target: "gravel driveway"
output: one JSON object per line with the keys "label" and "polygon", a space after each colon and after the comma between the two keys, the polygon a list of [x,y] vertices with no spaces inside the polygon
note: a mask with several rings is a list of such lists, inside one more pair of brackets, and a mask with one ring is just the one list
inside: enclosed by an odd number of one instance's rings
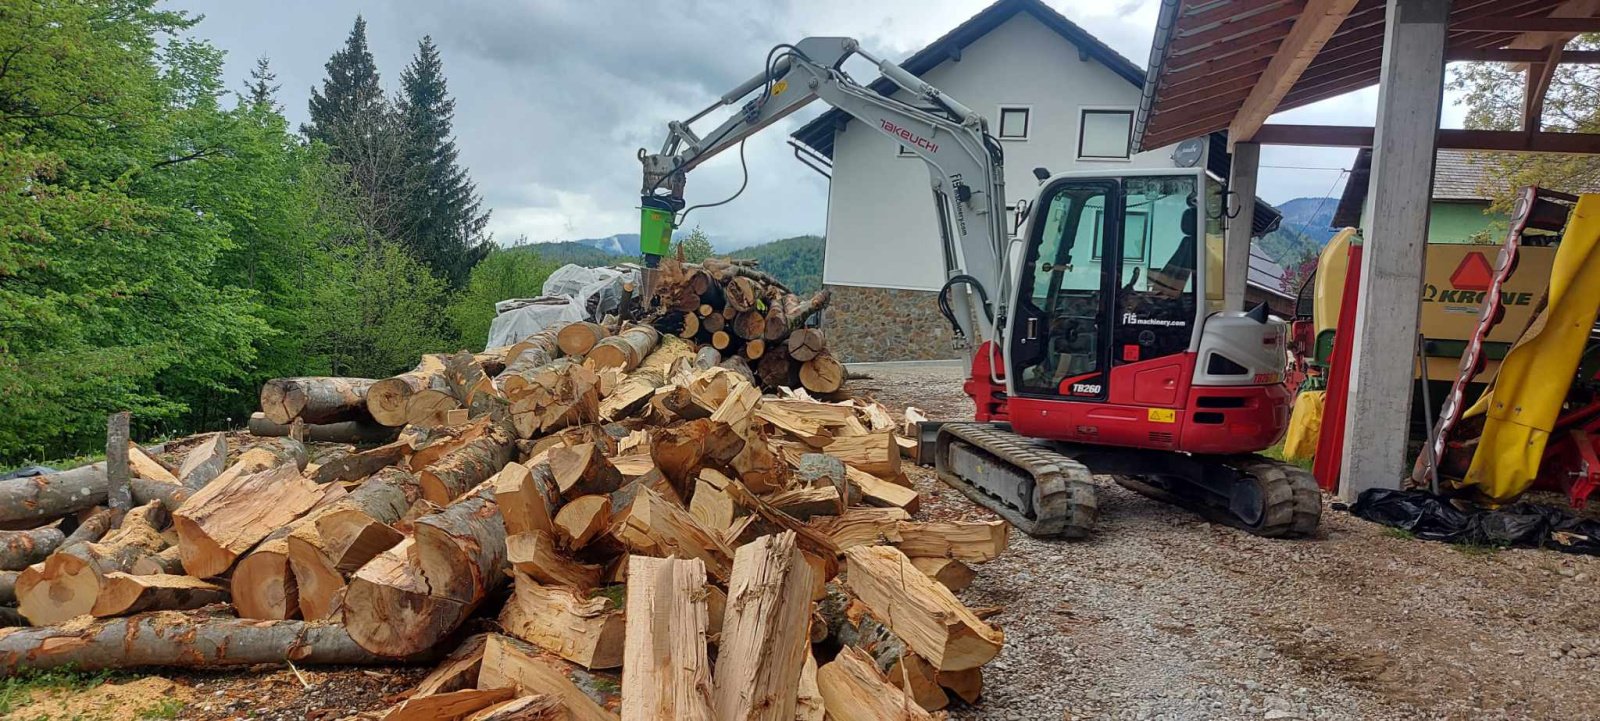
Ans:
{"label": "gravel driveway", "polygon": [[[1010,552],[978,569],[978,578],[962,596],[970,606],[1003,606],[993,620],[1008,634],[1005,649],[985,670],[985,697],[978,706],[951,710],[954,719],[1581,719],[1600,718],[1600,560],[1545,551],[1467,549],[1410,539],[1342,512],[1326,510],[1318,537],[1303,541],[1261,540],[1139,495],[1103,477],[1097,479],[1101,518],[1095,536],[1087,542],[1039,541],[1014,532]],[[851,364],[871,378],[851,382],[896,410],[914,404],[935,419],[971,419],[971,404],[960,391],[961,368],[954,364]],[[924,496],[924,515],[941,518],[993,518],[920,468],[911,471]]]}

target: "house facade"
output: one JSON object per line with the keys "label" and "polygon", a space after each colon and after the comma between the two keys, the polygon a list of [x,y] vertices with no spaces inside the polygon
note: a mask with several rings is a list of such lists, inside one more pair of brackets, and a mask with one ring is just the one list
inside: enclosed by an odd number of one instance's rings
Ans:
{"label": "house facade", "polygon": [[[1502,213],[1490,212],[1493,191],[1504,192],[1509,181],[1500,175],[1496,164],[1482,152],[1458,150],[1438,150],[1436,157],[1427,243],[1456,243],[1499,242],[1509,225],[1509,217]],[[1358,152],[1332,222],[1334,228],[1354,227],[1365,231],[1365,211],[1373,151],[1366,147]]]}
{"label": "house facade", "polygon": [[[1042,166],[1052,172],[1095,170],[1114,175],[1132,169],[1175,167],[1173,146],[1142,153],[1131,153],[1131,132],[1144,82],[1144,71],[1038,0],[1000,0],[900,64],[986,118],[1004,153],[1008,205],[1032,196],[1038,184],[1032,169]],[[936,294],[945,279],[936,214],[925,163],[887,137],[832,109],[802,127],[792,138],[831,162],[823,280],[834,296],[823,318],[823,330],[848,329],[829,333],[831,349],[845,361],[920,360],[965,357],[954,345],[950,328],[937,311]],[[1226,142],[1204,144],[1207,164],[1227,170]],[[1276,212],[1258,207],[1258,229],[1276,223]],[[905,94],[881,78],[872,89],[903,99]]]}

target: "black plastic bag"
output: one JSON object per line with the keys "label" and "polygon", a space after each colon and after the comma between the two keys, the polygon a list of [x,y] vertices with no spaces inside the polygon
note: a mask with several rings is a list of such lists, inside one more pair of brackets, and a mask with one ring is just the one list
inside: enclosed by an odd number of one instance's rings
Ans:
{"label": "black plastic bag", "polygon": [[18,478],[26,478],[56,473],[58,469],[42,466],[35,465],[17,469],[0,475],[0,480],[10,480]]}
{"label": "black plastic bag", "polygon": [[1474,545],[1540,547],[1576,554],[1600,555],[1600,521],[1581,519],[1563,509],[1528,503],[1519,503],[1497,509],[1478,508],[1466,510],[1457,507],[1448,499],[1423,491],[1399,491],[1384,489],[1370,489],[1363,492],[1349,510],[1357,516],[1374,522],[1408,531],[1422,539]]}

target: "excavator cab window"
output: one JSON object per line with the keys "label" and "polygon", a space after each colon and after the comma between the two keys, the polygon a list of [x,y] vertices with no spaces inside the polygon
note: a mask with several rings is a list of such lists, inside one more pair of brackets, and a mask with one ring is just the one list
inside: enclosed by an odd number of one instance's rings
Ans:
{"label": "excavator cab window", "polygon": [[1119,188],[1113,180],[1064,181],[1051,188],[1042,208],[1043,215],[1035,224],[1021,279],[1023,285],[1013,351],[1020,387],[1028,394],[1059,395],[1076,387],[1078,395],[1101,396],[1098,377],[1104,369],[1104,331],[1107,320],[1103,305],[1108,270],[1117,263],[1106,263],[1106,249],[1115,247]]}

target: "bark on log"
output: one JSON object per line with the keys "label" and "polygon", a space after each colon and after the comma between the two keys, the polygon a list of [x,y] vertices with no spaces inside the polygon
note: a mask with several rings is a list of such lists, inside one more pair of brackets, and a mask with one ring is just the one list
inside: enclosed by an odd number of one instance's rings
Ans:
{"label": "bark on log", "polygon": [[730,308],[737,312],[744,312],[753,309],[761,294],[758,284],[750,278],[741,276],[736,276],[727,280],[724,284],[726,307]]}
{"label": "bark on log", "polygon": [[426,467],[418,474],[423,498],[436,505],[445,506],[500,471],[510,461],[514,446],[514,440],[509,432],[495,425],[477,439],[449,453],[438,461]]}
{"label": "bark on log", "polygon": [[704,370],[718,365],[722,360],[720,352],[713,346],[707,345],[701,347],[696,353],[694,363],[694,367],[700,370]]}
{"label": "bark on log", "polygon": [[153,610],[191,610],[215,603],[227,602],[229,595],[228,591],[214,584],[184,575],[134,575],[118,572],[106,574],[91,612],[94,617],[122,616]]}
{"label": "bark on log", "polygon": [[470,610],[461,603],[450,599],[431,595],[422,575],[408,560],[409,548],[414,542],[412,538],[408,538],[366,563],[351,579],[343,604],[343,624],[359,647],[381,656],[404,657],[434,647],[466,618]]}
{"label": "bark on log", "polygon": [[385,426],[401,426],[405,424],[410,398],[417,393],[443,384],[446,356],[442,354],[429,354],[421,357],[419,364],[411,371],[386,379],[375,381],[368,389],[366,395],[366,405],[368,413],[373,420]]}
{"label": "bark on log", "polygon": [[[831,299],[831,291],[827,289],[822,289],[806,301],[786,308],[786,314],[790,330],[794,331],[802,328],[811,317],[826,307]],[[787,300],[795,300],[792,295]]]}
{"label": "bark on log", "polygon": [[709,721],[713,720],[712,672],[707,650],[706,569],[700,561],[656,558],[635,555],[629,559],[626,607],[627,618],[621,718],[625,721],[653,721],[657,719],[676,719],[682,721]]}
{"label": "bark on log", "polygon": [[605,596],[587,599],[567,588],[542,585],[526,574],[515,572],[513,594],[499,615],[499,622],[506,632],[590,670],[617,668],[623,664],[624,628],[623,614]]}
{"label": "bark on log", "polygon": [[230,569],[238,558],[275,529],[284,526],[311,508],[321,496],[321,487],[303,476],[295,465],[282,465],[263,472],[215,482],[193,494],[173,515],[184,567],[187,574],[200,578],[218,577]]}
{"label": "bark on log", "polygon": [[268,622],[220,617],[202,617],[176,612],[159,612],[95,622],[84,626],[21,628],[0,631],[0,675],[12,675],[24,669],[37,671],[70,666],[79,672],[138,667],[214,668],[290,662],[303,665],[341,665],[391,663],[358,647],[342,626],[291,621]]}
{"label": "bark on log", "polygon": [[67,537],[57,522],[49,526],[28,530],[0,531],[0,570],[19,571],[43,560],[63,544]]}
{"label": "bark on log", "polygon": [[85,543],[58,550],[43,562],[22,571],[17,578],[15,592],[21,612],[35,625],[56,624],[90,612],[97,597],[104,574],[128,571],[141,558],[160,551],[168,545],[160,532],[168,514],[158,505],[150,504],[135,509],[127,514],[119,528],[98,543]]}
{"label": "bark on log", "polygon": [[839,391],[843,386],[846,379],[846,372],[844,366],[829,354],[824,352],[801,364],[799,375],[802,385],[811,392],[821,394],[830,394]]}
{"label": "bark on log", "polygon": [[781,291],[787,293],[792,292],[784,283],[774,276],[756,269],[749,264],[717,258],[710,258],[703,263],[703,267],[723,279],[725,285],[732,284],[732,279],[743,278],[776,288]]}
{"label": "bark on log", "polygon": [[179,546],[173,545],[155,554],[145,556],[134,563],[130,571],[133,575],[158,575],[163,574],[178,575],[183,573]]}
{"label": "bark on log", "polygon": [[0,605],[7,604],[13,604],[16,600],[16,591],[15,587],[20,572],[16,571],[0,571]]}
{"label": "bark on log", "polygon": [[810,617],[812,583],[811,570],[796,546],[795,534],[787,532],[761,538],[738,549],[734,561],[713,689],[715,717],[722,721],[750,720],[793,721],[795,717],[796,688],[810,647],[807,623]]}
{"label": "bark on log", "polygon": [[366,395],[375,381],[371,379],[323,377],[273,378],[264,384],[260,394],[262,412],[274,423],[287,425],[298,418],[309,424],[320,424],[371,418],[366,406]]}
{"label": "bark on log", "polygon": [[[366,420],[304,425],[305,440],[311,442],[344,443],[359,445],[388,443],[394,440],[400,431],[399,427],[389,427]],[[262,437],[287,437],[291,434],[292,425],[275,423],[266,417],[264,413],[256,412],[250,418],[246,427],[254,435]]]}
{"label": "bark on log", "polygon": [[0,523],[53,519],[81,510],[104,504],[106,497],[105,463],[98,462],[76,468],[39,476],[18,478],[0,481]]}
{"label": "bark on log", "polygon": [[587,356],[586,364],[597,370],[613,368],[629,371],[639,366],[660,341],[660,333],[654,328],[647,325],[636,325],[623,330],[617,335],[603,340],[596,345]]}
{"label": "bark on log", "polygon": [[107,507],[124,512],[132,509],[132,497],[128,486],[131,475],[131,471],[129,459],[130,413],[126,411],[114,413],[108,418],[106,447],[107,467]]}
{"label": "bark on log", "polygon": [[391,528],[420,497],[420,488],[415,475],[397,469],[386,469],[350,493],[291,530],[286,539],[289,565],[294,575],[301,615],[308,620],[331,618],[336,609],[338,596],[346,588],[346,579],[366,563],[403,540],[403,535]]}
{"label": "bark on log", "polygon": [[177,480],[190,490],[198,490],[211,482],[226,470],[227,464],[228,447],[225,433],[213,433],[204,443],[193,448],[186,454],[177,474]]}
{"label": "bark on log", "polygon": [[492,487],[487,482],[438,513],[419,518],[414,524],[414,541],[408,550],[408,559],[427,585],[430,595],[459,602],[469,613],[505,580],[506,562],[506,534],[503,520],[495,503]]}
{"label": "bark on log", "polygon": [[130,481],[130,488],[135,505],[144,505],[153,501],[158,503],[170,513],[176,510],[193,494],[192,490],[181,484],[135,478]]}
{"label": "bark on log", "polygon": [[564,326],[557,332],[557,345],[562,353],[569,356],[580,356],[589,353],[597,343],[610,335],[601,324],[585,321],[579,321]]}
{"label": "bark on log", "polygon": [[316,483],[325,484],[339,481],[352,482],[367,478],[385,468],[399,465],[413,453],[412,445],[402,439],[388,444],[357,453],[349,454],[330,462],[323,463],[310,476]]}

